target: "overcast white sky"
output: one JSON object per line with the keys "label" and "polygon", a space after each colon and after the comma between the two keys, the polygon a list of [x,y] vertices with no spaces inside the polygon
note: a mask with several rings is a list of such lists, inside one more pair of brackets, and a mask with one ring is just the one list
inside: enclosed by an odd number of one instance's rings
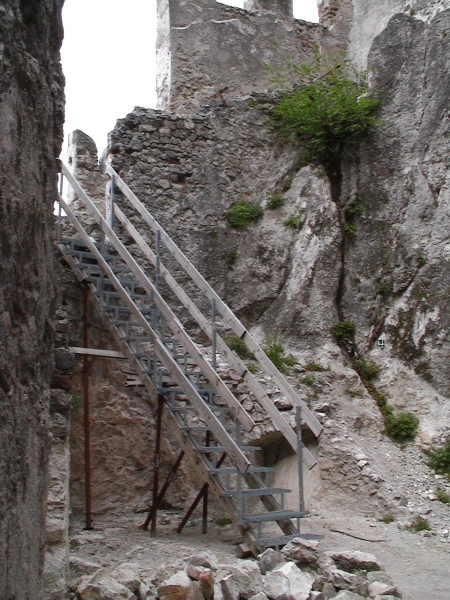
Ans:
{"label": "overcast white sky", "polygon": [[[62,62],[66,80],[66,114],[65,137],[62,156],[65,160],[68,134],[75,129],[81,129],[95,140],[100,154],[106,146],[106,134],[112,130],[117,119],[125,117],[135,106],[156,107],[155,78],[156,5],[156,0],[79,0],[65,0],[63,15],[65,35],[62,51]],[[294,0],[294,17],[310,21],[318,21],[316,0]],[[223,0],[225,4],[243,7],[244,0]]]}

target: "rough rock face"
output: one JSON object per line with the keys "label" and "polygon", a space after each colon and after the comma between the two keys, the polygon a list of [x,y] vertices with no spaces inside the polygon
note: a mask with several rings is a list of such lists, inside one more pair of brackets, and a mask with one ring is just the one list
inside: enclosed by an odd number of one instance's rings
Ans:
{"label": "rough rock face", "polygon": [[299,62],[309,56],[311,50],[327,34],[320,25],[295,20],[292,15],[292,2],[284,0],[254,0],[246,3],[246,10],[224,5],[213,0],[199,0],[194,3],[175,0],[158,0],[157,80],[159,107],[183,112],[219,96],[225,104],[227,98],[252,92],[267,89],[268,74],[266,64],[272,67],[285,66],[289,59]]}
{"label": "rough rock face", "polygon": [[[449,72],[450,44],[448,37],[450,9],[437,14],[430,22],[403,14],[394,15],[383,33],[375,39],[369,57],[369,64],[374,67],[375,84],[384,90],[381,118],[384,124],[348,163],[343,194],[357,202],[362,210],[357,221],[358,231],[347,252],[345,289],[342,305],[345,316],[357,322],[361,346],[369,351],[382,335],[385,351],[375,350],[377,357],[386,369],[382,381],[396,403],[416,412],[423,418],[422,427],[425,442],[449,432],[450,422],[450,374],[447,367],[450,349],[448,334],[450,314],[448,309],[447,294],[450,278],[448,233],[449,197],[448,144],[449,126],[448,104],[450,91],[446,83]],[[391,356],[399,360],[392,364]]]}
{"label": "rough rock face", "polygon": [[385,30],[391,18],[398,13],[408,14],[424,21],[429,21],[439,12],[449,7],[449,0],[412,0],[408,3],[401,0],[380,0],[374,4],[371,0],[322,0],[319,4],[319,14],[321,24],[329,29],[335,41],[340,48],[348,53],[355,64],[361,68],[366,68],[370,49],[376,36]]}
{"label": "rough rock face", "polygon": [[63,79],[59,62],[59,50],[62,38],[61,10],[62,2],[58,0],[29,1],[5,0],[0,7],[2,75],[0,81],[2,100],[0,119],[0,222],[0,482],[0,597],[22,599],[40,596],[40,579],[43,557],[42,553],[47,460],[49,443],[49,382],[52,365],[52,319],[54,292],[52,277],[52,250],[51,241],[53,202],[56,198],[56,170],[55,157],[59,155],[62,138],[63,110]]}

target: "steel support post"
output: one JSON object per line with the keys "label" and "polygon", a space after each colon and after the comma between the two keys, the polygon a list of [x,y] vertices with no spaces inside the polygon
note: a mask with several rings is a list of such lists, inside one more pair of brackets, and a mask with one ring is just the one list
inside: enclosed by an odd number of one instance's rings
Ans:
{"label": "steel support post", "polygon": [[[91,478],[91,458],[90,435],[90,410],[89,387],[89,379],[90,363],[88,355],[85,354],[83,358],[83,389],[84,411],[84,425],[85,459],[85,509],[86,525],[85,529],[92,530],[92,501]],[[83,286],[83,344],[86,349],[88,346],[88,287],[85,283]]]}
{"label": "steel support post", "polygon": [[299,497],[299,508],[300,512],[304,513],[305,511],[304,488],[303,475],[303,450],[302,431],[301,427],[302,423],[301,414],[301,407],[297,405],[296,410],[296,418],[297,440],[298,475]]}
{"label": "steel support post", "polygon": [[[209,483],[205,483],[197,495],[187,512],[185,516],[176,530],[177,533],[181,533],[186,524],[200,501],[204,496],[205,492],[209,489]],[[220,468],[226,457],[226,453],[224,453],[216,464],[214,468]]]}
{"label": "steel support post", "polygon": [[146,530],[148,529],[148,526],[153,517],[162,501],[170,485],[174,479],[180,465],[185,454],[185,452],[181,451],[168,476],[156,499],[156,503],[151,506],[149,513],[144,524],[139,528]]}
{"label": "steel support post", "polygon": [[164,402],[162,396],[158,394],[157,423],[154,459],[153,488],[153,493],[152,504],[153,512],[151,522],[151,536],[156,537],[156,525],[157,517],[158,497],[159,475],[161,456],[161,442],[162,424],[163,406]]}

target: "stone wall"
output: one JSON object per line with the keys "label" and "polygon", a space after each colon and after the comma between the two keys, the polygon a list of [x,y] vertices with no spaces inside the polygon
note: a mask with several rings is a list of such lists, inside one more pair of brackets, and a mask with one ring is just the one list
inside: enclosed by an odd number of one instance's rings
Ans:
{"label": "stone wall", "polygon": [[321,25],[295,20],[292,16],[292,2],[281,1],[269,2],[259,0],[247,3],[248,10],[227,6],[212,0],[200,0],[195,3],[175,0],[158,0],[157,76],[159,107],[164,110],[168,106],[172,111],[183,112],[217,97],[225,99],[232,97],[245,95],[255,90],[267,90],[269,75],[265,65],[273,67],[285,66],[289,60],[299,62],[310,56],[312,48],[327,37]]}
{"label": "stone wall", "polygon": [[63,78],[59,61],[59,50],[62,38],[61,0],[24,1],[6,0],[0,5],[0,15],[2,74],[0,81],[2,100],[0,119],[0,223],[0,490],[0,597],[17,600],[41,597],[47,462],[50,437],[49,406],[50,395],[49,386],[53,357],[53,316],[55,292],[53,278],[52,235],[53,207],[57,191],[55,158],[59,155],[62,139],[63,111]]}

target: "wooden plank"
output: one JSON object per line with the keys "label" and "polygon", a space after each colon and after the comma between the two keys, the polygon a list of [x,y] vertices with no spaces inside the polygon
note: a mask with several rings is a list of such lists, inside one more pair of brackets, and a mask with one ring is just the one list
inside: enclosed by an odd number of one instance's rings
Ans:
{"label": "wooden plank", "polygon": [[159,231],[162,240],[166,247],[190,276],[195,283],[205,294],[210,300],[215,299],[217,309],[236,335],[245,342],[265,371],[270,375],[281,392],[291,401],[294,406],[302,406],[302,418],[317,438],[324,429],[304,401],[300,399],[291,386],[266,355],[256,341],[237,318],[231,310],[222,300],[206,281],[145,207],[110,165],[107,169],[108,174],[113,175],[116,184],[132,205],[141,215],[147,224],[152,228],[154,232]]}
{"label": "wooden plank", "polygon": [[[95,245],[87,235],[66,203],[61,199],[62,206],[83,241],[95,257],[120,295],[123,301],[132,311],[136,319],[144,329],[153,339],[154,349],[159,359],[168,370],[175,381],[189,398],[199,414],[211,427],[214,434],[232,458],[237,467],[244,473],[250,467],[250,462],[227,432],[222,424],[201,397],[191,383],[185,376],[181,368],[155,334],[137,306],[122,287],[118,279]],[[114,233],[99,215],[99,224],[104,225],[112,240],[117,239]],[[139,269],[139,280],[143,286],[147,284],[146,277]],[[134,267],[134,261],[130,261],[129,268]]]}
{"label": "wooden plank", "polygon": [[[152,297],[155,304],[173,332],[185,349],[192,357],[204,375],[227,405],[234,410],[238,419],[246,431],[251,431],[255,426],[254,422],[235,397],[201,353],[198,347],[194,344],[173,312],[140,267],[103,218],[98,210],[78,183],[64,165],[63,168],[65,176],[69,175],[68,180],[78,195],[82,198],[84,203],[131,271],[148,294]],[[62,198],[63,206],[67,206]],[[86,235],[82,227],[81,232]]]}
{"label": "wooden plank", "polygon": [[123,352],[108,350],[90,348],[74,347],[68,347],[69,351],[75,354],[89,355],[107,358],[123,359],[127,358]]}
{"label": "wooden plank", "polygon": [[[295,452],[297,452],[297,438],[295,432],[279,411],[247,368],[245,364],[227,345],[220,336],[216,333],[217,346],[219,351],[226,359],[235,372],[240,374],[247,386],[270,417],[275,426],[284,436]],[[212,329],[210,321],[205,317],[194,303],[179,285],[164,265],[160,262],[160,274],[173,292],[206,334],[212,340]],[[155,266],[156,262],[156,255],[124,214],[119,207],[115,206],[115,215],[136,243],[146,258]],[[306,447],[304,449],[304,460],[306,468],[311,469],[318,463]]]}

